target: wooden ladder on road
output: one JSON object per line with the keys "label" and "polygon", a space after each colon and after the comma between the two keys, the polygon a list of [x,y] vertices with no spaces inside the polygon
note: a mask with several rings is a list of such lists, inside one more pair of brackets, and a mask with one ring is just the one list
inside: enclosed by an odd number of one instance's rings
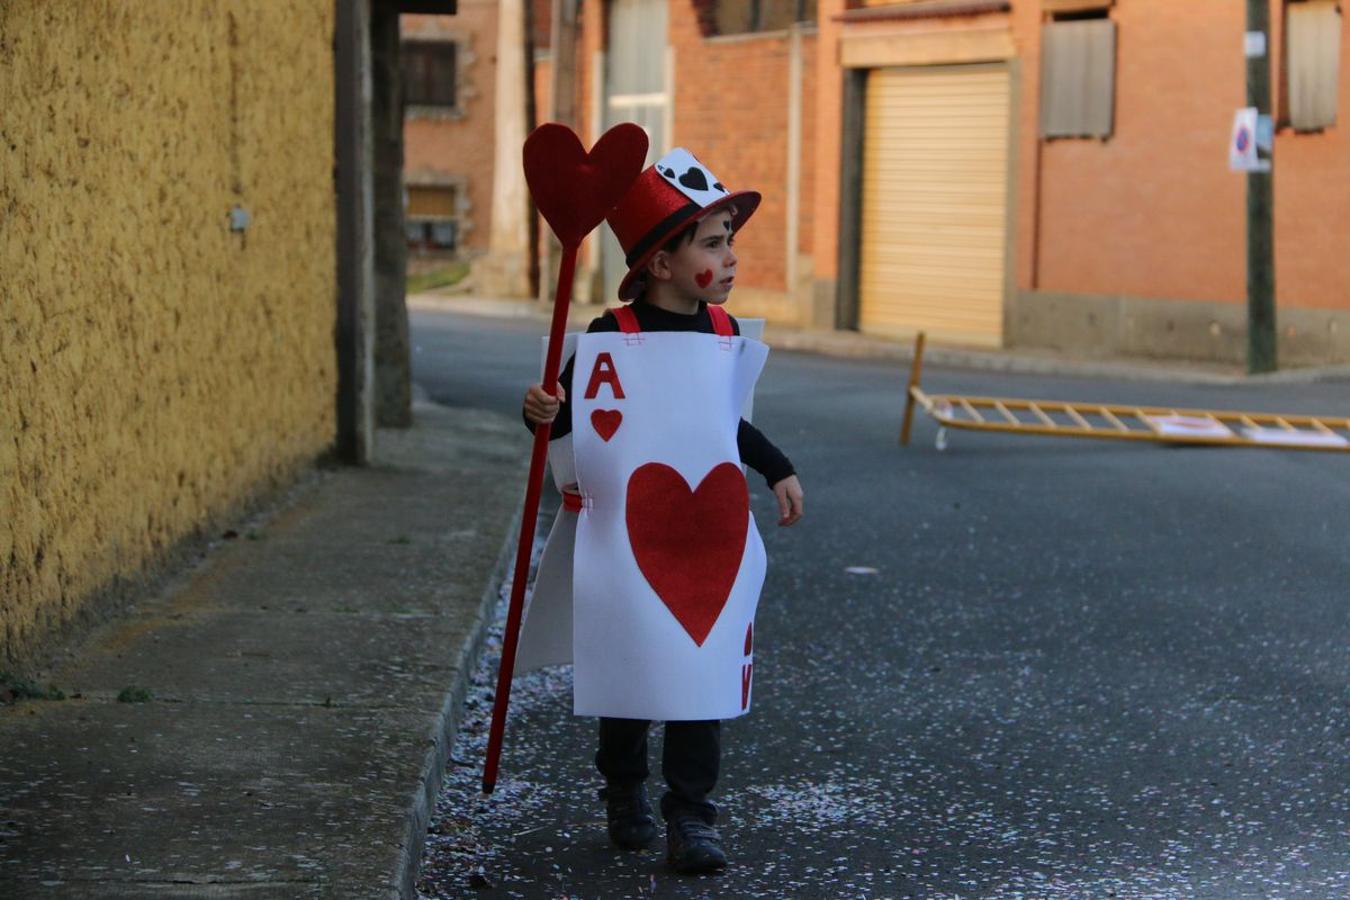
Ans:
{"label": "wooden ladder on road", "polygon": [[946,428],[1048,436],[1143,441],[1177,444],[1350,452],[1350,418],[1062,401],[1049,401],[926,393],[920,386],[925,334],[917,334],[900,437],[902,447],[909,444],[914,411],[917,405],[939,424],[937,447],[945,449]]}

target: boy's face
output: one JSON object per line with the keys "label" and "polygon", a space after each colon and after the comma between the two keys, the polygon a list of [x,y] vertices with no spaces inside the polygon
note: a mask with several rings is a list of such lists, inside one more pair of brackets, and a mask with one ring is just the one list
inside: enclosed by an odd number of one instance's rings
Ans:
{"label": "boy's face", "polygon": [[700,221],[692,241],[683,243],[673,252],[663,250],[657,253],[649,265],[649,272],[659,281],[666,282],[687,299],[704,301],[711,304],[722,304],[726,301],[733,286],[736,272],[737,258],[733,250],[732,213],[723,209]]}

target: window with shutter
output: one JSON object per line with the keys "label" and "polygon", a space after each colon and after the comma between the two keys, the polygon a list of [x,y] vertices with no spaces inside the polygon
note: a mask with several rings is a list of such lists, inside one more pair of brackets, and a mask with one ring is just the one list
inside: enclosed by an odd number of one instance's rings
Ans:
{"label": "window with shutter", "polygon": [[714,33],[720,35],[741,34],[755,32],[784,30],[799,22],[814,22],[817,14],[817,0],[713,0],[713,13]]}
{"label": "window with shutter", "polygon": [[1341,13],[1336,0],[1304,0],[1287,6],[1287,46],[1286,71],[1289,121],[1296,131],[1312,131],[1324,129],[1336,123],[1340,61]]}
{"label": "window with shutter", "polygon": [[1116,40],[1115,23],[1101,13],[1095,11],[1085,14],[1073,14],[1072,18],[1057,18],[1043,25],[1040,108],[1041,135],[1046,138],[1069,137],[1109,137],[1113,131]]}
{"label": "window with shutter", "polygon": [[405,226],[409,245],[420,250],[452,250],[456,248],[458,235],[457,194],[453,186],[408,186],[406,190]]}

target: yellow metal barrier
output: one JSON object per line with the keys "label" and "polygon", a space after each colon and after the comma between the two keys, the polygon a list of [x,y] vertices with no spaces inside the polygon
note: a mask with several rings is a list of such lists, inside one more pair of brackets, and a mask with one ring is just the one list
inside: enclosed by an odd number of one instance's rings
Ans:
{"label": "yellow metal barrier", "polygon": [[925,334],[917,335],[900,437],[901,446],[908,446],[916,405],[940,424],[937,446],[944,449],[946,428],[1051,436],[1143,441],[1182,444],[1350,452],[1350,418],[1056,401],[1048,401],[941,394],[928,395],[920,386]]}

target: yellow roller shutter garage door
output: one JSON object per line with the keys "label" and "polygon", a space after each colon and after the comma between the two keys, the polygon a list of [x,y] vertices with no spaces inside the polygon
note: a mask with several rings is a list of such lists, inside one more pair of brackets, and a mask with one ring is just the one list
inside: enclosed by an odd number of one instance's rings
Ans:
{"label": "yellow roller shutter garage door", "polygon": [[1009,125],[1009,77],[1005,66],[955,66],[951,67],[875,69],[867,76],[861,213],[860,294],[859,325],[862,332],[904,338],[922,329],[938,340],[994,346],[1002,344]]}

